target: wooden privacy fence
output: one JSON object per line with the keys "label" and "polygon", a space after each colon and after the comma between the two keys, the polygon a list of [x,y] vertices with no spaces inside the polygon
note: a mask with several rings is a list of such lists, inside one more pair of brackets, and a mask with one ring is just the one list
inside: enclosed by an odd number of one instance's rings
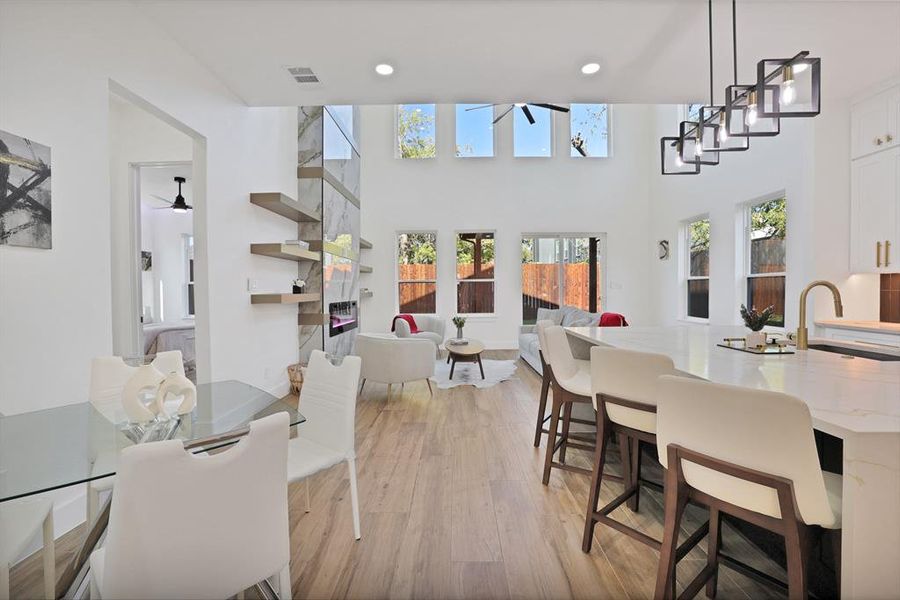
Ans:
{"label": "wooden privacy fence", "polygon": [[[586,310],[590,308],[590,291],[589,263],[564,264],[564,290],[559,289],[559,268],[557,264],[530,263],[521,265],[523,314],[526,320],[533,319],[538,307],[557,308],[560,302]],[[421,313],[433,313],[435,309],[435,292],[436,268],[435,264],[400,264],[399,269],[400,284],[399,291],[400,312]],[[458,312],[494,312],[494,282],[462,281],[457,290]],[[472,277],[475,265],[457,265],[457,277],[461,279]],[[493,277],[494,264],[482,266],[482,277]],[[601,281],[599,264],[597,270],[597,282]],[[597,310],[600,310],[599,297]]]}

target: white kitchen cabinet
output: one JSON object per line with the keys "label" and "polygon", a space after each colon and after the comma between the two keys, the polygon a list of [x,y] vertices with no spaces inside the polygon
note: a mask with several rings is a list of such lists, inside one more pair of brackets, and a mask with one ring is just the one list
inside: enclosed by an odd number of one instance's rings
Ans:
{"label": "white kitchen cabinet", "polygon": [[893,272],[900,270],[900,147],[851,161],[851,216],[850,271],[854,273]]}
{"label": "white kitchen cabinet", "polygon": [[854,104],[851,108],[851,158],[855,159],[884,150],[900,146],[900,88],[899,84]]}
{"label": "white kitchen cabinet", "polygon": [[851,330],[847,329],[831,328],[826,327],[822,329],[822,338],[876,345],[896,350],[900,348],[900,335]]}

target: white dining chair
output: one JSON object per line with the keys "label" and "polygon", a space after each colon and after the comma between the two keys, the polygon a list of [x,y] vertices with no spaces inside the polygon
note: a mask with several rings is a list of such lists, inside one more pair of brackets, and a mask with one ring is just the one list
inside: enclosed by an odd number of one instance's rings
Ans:
{"label": "white dining chair", "polygon": [[174,440],[142,444],[126,448],[121,454],[105,545],[91,554],[91,599],[183,599],[231,597],[264,580],[277,577],[279,598],[291,598],[289,525],[286,475],[289,420],[287,413],[281,412],[250,423],[248,434],[227,450],[213,455],[195,455],[185,450],[181,441]]}
{"label": "white dining chair", "polygon": [[[93,358],[91,364],[89,399],[94,408],[112,423],[116,424],[127,420],[127,416],[122,406],[121,397],[124,386],[137,368],[127,364],[118,355]],[[98,513],[101,493],[111,490],[114,484],[114,476],[89,481],[87,496],[87,520],[90,525]],[[174,373],[185,376],[182,353],[177,350],[157,353],[151,364],[165,374]],[[114,472],[116,463],[116,451],[97,451],[91,473]]]}
{"label": "white dining chair", "polygon": [[44,598],[55,598],[55,550],[52,502],[45,498],[34,497],[0,503],[0,600],[8,600],[10,596],[10,569],[26,550],[29,542],[41,533],[43,538],[42,557],[44,581]]}
{"label": "white dining chair", "polygon": [[655,598],[672,598],[675,591],[675,549],[685,505],[692,500],[710,508],[707,565],[685,588],[698,591],[705,582],[707,596],[714,597],[720,553],[721,514],[725,513],[783,536],[785,540],[789,598],[807,598],[807,568],[813,536],[827,532],[834,538],[841,526],[842,476],[821,470],[809,408],[798,397],[757,389],[717,384],[682,377],[664,376],[658,379],[657,442],[660,461],[667,470],[665,485],[665,525],[656,585]]}
{"label": "white dining chair", "polygon": [[[323,351],[314,350],[305,372],[299,403],[300,409],[308,421],[289,442],[288,469],[288,482],[294,483],[340,463],[346,461],[349,475],[354,534],[355,539],[361,539],[355,451],[355,418],[357,390],[361,368],[361,359],[357,356],[345,356],[340,365],[333,365]],[[306,494],[307,512],[309,509],[309,489],[307,481]]]}

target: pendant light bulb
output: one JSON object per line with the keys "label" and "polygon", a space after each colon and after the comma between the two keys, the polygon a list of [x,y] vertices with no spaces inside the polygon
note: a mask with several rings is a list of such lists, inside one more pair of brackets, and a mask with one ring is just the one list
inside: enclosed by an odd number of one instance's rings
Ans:
{"label": "pendant light bulb", "polygon": [[751,90],[748,95],[747,107],[748,107],[745,119],[746,126],[753,126],[757,121],[757,91]]}
{"label": "pendant light bulb", "polygon": [[678,142],[676,145],[676,152],[675,163],[676,167],[680,168],[684,166],[681,156],[682,148],[682,143]]}
{"label": "pendant light bulb", "polygon": [[720,143],[724,143],[728,140],[728,136],[727,127],[724,109],[720,112],[719,125],[718,138]]}
{"label": "pendant light bulb", "polygon": [[701,135],[700,130],[700,126],[698,123],[697,131],[695,139],[694,147],[695,151],[695,156],[698,157],[702,156],[703,152]]}
{"label": "pendant light bulb", "polygon": [[784,67],[783,76],[783,80],[781,86],[781,97],[782,101],[785,105],[789,105],[793,103],[796,97],[796,92],[794,86],[794,66],[789,65]]}

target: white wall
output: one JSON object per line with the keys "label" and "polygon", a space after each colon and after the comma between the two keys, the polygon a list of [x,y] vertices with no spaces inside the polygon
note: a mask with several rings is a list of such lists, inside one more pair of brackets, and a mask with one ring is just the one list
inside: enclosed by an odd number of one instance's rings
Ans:
{"label": "white wall", "polygon": [[233,378],[279,392],[287,389],[284,366],[296,360],[298,343],[295,306],[251,307],[246,290],[247,277],[288,279],[295,271],[292,264],[249,255],[249,243],[295,237],[295,224],[249,204],[250,191],[296,192],[296,110],[291,108],[248,108],[129,2],[5,2],[0,5],[0,124],[6,130],[52,146],[53,250],[0,247],[0,412],[14,413],[86,400],[90,357],[112,353],[109,161],[109,85],[113,80],[195,132],[195,194],[208,200],[196,207],[194,216],[198,229],[198,301],[209,303],[205,318],[198,318],[198,357],[209,356],[209,364],[198,363],[198,372],[213,380]]}
{"label": "white wall", "polygon": [[575,159],[569,157],[569,130],[566,115],[556,116],[554,158],[512,158],[512,117],[498,122],[494,158],[455,158],[454,153],[455,114],[453,105],[438,105],[436,121],[437,158],[424,160],[397,159],[394,155],[394,106],[362,106],[362,235],[375,246],[363,254],[362,262],[372,265],[375,273],[361,276],[360,286],[371,288],[375,297],[362,300],[361,323],[363,331],[386,331],[397,310],[395,252],[395,233],[406,230],[433,230],[438,232],[438,274],[437,313],[449,319],[456,312],[455,267],[455,232],[462,230],[496,230],[496,275],[495,318],[469,318],[465,334],[481,339],[493,347],[517,347],[518,328],[521,323],[521,233],[546,232],[607,233],[607,296],[603,309],[624,313],[632,324],[647,324],[653,317],[650,282],[645,263],[650,252],[647,170],[653,162],[651,107],[621,104],[611,108],[611,157],[607,159]]}

